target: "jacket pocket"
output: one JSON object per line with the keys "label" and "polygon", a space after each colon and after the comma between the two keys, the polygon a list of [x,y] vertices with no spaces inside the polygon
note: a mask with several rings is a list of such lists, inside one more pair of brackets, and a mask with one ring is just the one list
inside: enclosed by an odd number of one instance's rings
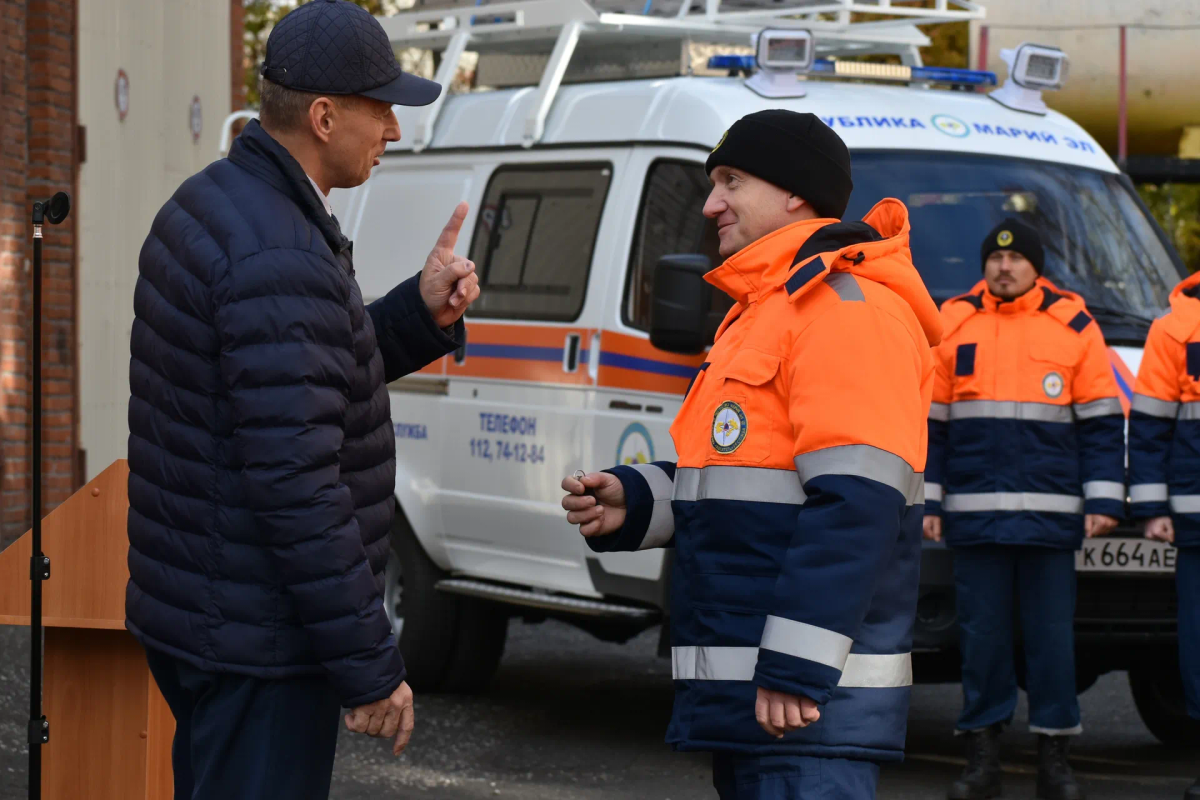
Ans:
{"label": "jacket pocket", "polygon": [[963,343],[956,346],[954,364],[954,374],[952,388],[952,397],[953,401],[976,398],[980,396],[983,384],[981,373],[983,365],[979,356],[978,343]]}
{"label": "jacket pocket", "polygon": [[734,355],[721,372],[720,388],[709,393],[707,413],[711,415],[709,463],[760,463],[770,455],[779,418],[787,420],[786,408],[782,408],[782,398],[774,385],[781,361],[780,357],[753,350],[742,350]]}
{"label": "jacket pocket", "polygon": [[1026,387],[1027,396],[1039,398],[1043,401],[1058,404],[1071,402],[1072,394],[1072,384],[1075,371],[1075,348],[1063,348],[1063,341],[1049,342],[1038,340],[1030,343],[1030,373],[1027,379],[1032,385]]}

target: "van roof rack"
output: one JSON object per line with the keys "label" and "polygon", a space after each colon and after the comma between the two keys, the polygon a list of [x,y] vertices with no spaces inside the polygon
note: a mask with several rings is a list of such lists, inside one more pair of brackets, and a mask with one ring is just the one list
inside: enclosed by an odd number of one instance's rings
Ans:
{"label": "van roof rack", "polygon": [[[793,0],[785,6],[771,0],[739,0],[736,10],[722,10],[722,0],[702,0],[703,10],[693,14],[694,0],[684,0],[676,14],[670,17],[599,11],[584,0],[524,0],[475,4],[464,4],[378,17],[394,48],[419,48],[443,51],[434,79],[444,87],[438,99],[422,111],[414,133],[414,150],[421,151],[432,141],[433,129],[465,50],[479,52],[481,73],[485,60],[524,72],[525,80],[507,82],[511,85],[537,85],[535,99],[525,123],[522,145],[530,148],[542,138],[546,120],[563,79],[586,80],[687,74],[687,45],[697,43],[750,46],[753,36],[765,28],[802,28],[814,33],[816,55],[828,57],[880,54],[897,54],[906,66],[922,66],[918,49],[931,41],[915,25],[969,21],[984,18],[984,6],[971,0],[934,0],[932,9],[919,0],[828,0]],[[855,14],[871,14],[872,20],[855,20]]]}

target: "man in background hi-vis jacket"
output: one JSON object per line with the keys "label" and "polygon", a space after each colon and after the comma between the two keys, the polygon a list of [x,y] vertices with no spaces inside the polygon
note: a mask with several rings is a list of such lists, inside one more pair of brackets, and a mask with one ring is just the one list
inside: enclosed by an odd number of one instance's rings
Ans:
{"label": "man in background hi-vis jacket", "polygon": [[953,548],[958,618],[961,636],[964,707],[956,728],[966,739],[969,763],[948,794],[954,800],[996,797],[1001,793],[998,732],[1013,716],[1017,698],[1014,658],[1014,605],[1019,608],[1025,656],[1031,731],[1039,735],[1038,798],[1076,800],[1084,796],[1067,763],[1067,738],[1082,732],[1074,666],[1075,552],[1084,538],[1109,533],[1124,513],[1124,417],[1103,336],[1080,298],[1042,278],[1044,252],[1037,230],[1011,217],[987,234],[981,249],[985,278],[970,291],[942,306],[943,339],[936,351],[937,376],[930,416],[930,447],[926,489],[925,536]]}
{"label": "man in background hi-vis jacket", "polygon": [[917,598],[928,408],[934,379],[931,346],[941,337],[937,311],[910,259],[907,209],[898,200],[884,199],[860,222],[840,222],[851,192],[849,152],[838,136],[813,115],[773,110],[749,115],[733,124],[705,165],[714,186],[703,213],[717,222],[724,262],[706,278],[736,299],[670,430],[679,461],[626,466],[563,481],[567,514],[596,552],[674,546],[671,616],[675,708],[666,739],[678,749],[714,752],[714,783],[722,800],[864,799],[874,797],[880,762],[902,758],[911,681],[911,637]]}
{"label": "man in background hi-vis jacket", "polygon": [[[1138,373],[1129,424],[1130,495],[1133,517],[1144,521],[1147,538],[1173,543],[1178,548],[1176,566],[1180,662],[1188,715],[1200,721],[1200,298],[1200,273],[1181,282],[1170,295],[1171,313],[1153,322]],[[1185,793],[1185,800],[1200,800],[1200,779]]]}

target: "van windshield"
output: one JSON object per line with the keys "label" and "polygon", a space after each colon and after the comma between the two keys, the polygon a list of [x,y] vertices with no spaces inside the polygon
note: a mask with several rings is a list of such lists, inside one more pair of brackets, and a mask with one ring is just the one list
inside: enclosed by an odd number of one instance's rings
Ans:
{"label": "van windshield", "polygon": [[1110,327],[1132,325],[1142,329],[1167,306],[1169,293],[1183,275],[1144,210],[1118,175],[1065,165],[972,155],[857,151],[852,154],[854,190],[845,219],[860,220],[878,200],[889,196],[902,200],[910,211],[912,257],[934,299],[940,302],[969,290],[981,277],[980,247],[983,237],[1005,217],[1019,217],[1041,231],[1046,255],[1045,275],[1058,286],[1079,293],[1094,310],[1106,334],[1112,337]]}

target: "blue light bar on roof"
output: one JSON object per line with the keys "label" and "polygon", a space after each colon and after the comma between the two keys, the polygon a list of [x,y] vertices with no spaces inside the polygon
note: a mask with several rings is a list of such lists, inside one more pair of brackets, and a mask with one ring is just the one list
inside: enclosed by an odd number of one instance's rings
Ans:
{"label": "blue light bar on roof", "polygon": [[716,55],[710,57],[707,64],[709,69],[752,70],[755,68],[755,56],[727,55]]}
{"label": "blue light bar on roof", "polygon": [[[961,86],[995,86],[998,82],[996,74],[989,71],[939,67],[916,67],[823,59],[819,59],[814,62],[811,73],[842,78],[852,78],[909,82],[918,81]],[[755,56],[719,55],[710,57],[708,64],[709,69],[725,69],[733,71],[751,72],[757,68]]]}

